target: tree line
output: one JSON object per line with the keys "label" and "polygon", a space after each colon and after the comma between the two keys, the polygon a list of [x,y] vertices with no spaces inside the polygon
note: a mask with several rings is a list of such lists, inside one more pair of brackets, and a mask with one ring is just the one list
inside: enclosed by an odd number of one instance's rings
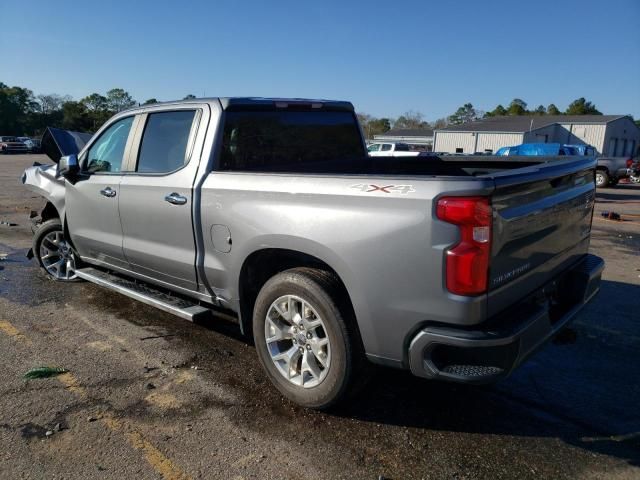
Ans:
{"label": "tree line", "polygon": [[477,109],[470,103],[466,103],[460,107],[452,114],[446,117],[438,119],[432,122],[425,121],[423,113],[412,111],[407,112],[396,119],[388,118],[378,118],[362,113],[358,114],[365,136],[369,139],[393,129],[436,129],[443,128],[449,125],[458,125],[481,119],[499,116],[522,115],[603,115],[593,103],[582,97],[570,103],[566,110],[562,111],[553,103],[546,106],[540,105],[533,109],[529,109],[526,102],[518,98],[514,99],[505,107],[499,103],[493,110],[487,112]]}
{"label": "tree line", "polygon": [[[116,113],[139,104],[128,92],[121,88],[115,88],[108,90],[105,94],[93,93],[77,101],[68,95],[50,94],[42,94],[36,95],[29,89],[16,86],[10,87],[0,81],[0,135],[40,136],[48,126],[77,131],[93,132],[99,129],[103,123]],[[140,104],[151,104],[159,102],[154,98],[150,98]],[[196,98],[191,93],[185,99]]]}
{"label": "tree line", "polygon": [[[136,105],[158,103],[157,99],[151,98],[139,104],[127,91],[121,88],[110,89],[105,94],[93,93],[77,101],[68,95],[50,94],[35,95],[30,89],[16,86],[10,87],[0,81],[0,135],[40,136],[48,125],[75,131],[95,132],[108,119],[116,113]],[[438,129],[450,125],[458,125],[479,119],[505,115],[565,115],[601,114],[594,104],[584,98],[575,99],[562,113],[553,103],[547,106],[540,105],[531,110],[523,100],[515,98],[505,107],[499,104],[493,110],[486,112],[477,109],[470,103],[464,104],[449,116],[432,121],[427,121],[421,112],[411,110],[395,118],[385,117],[379,118],[363,113],[358,113],[358,117],[366,138],[370,139],[392,129]],[[189,93],[184,99],[192,99],[197,97]]]}

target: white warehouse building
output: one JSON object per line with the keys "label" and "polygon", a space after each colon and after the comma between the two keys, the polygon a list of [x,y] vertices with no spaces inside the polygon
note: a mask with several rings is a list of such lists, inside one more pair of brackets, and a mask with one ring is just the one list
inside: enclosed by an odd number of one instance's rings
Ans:
{"label": "white warehouse building", "polygon": [[632,156],[638,154],[640,147],[640,129],[628,115],[545,115],[543,116],[508,116],[490,117],[460,125],[453,125],[434,131],[434,143],[433,150],[437,152],[458,153],[495,152],[502,147],[528,143],[588,144],[596,148],[599,154],[607,156]]}

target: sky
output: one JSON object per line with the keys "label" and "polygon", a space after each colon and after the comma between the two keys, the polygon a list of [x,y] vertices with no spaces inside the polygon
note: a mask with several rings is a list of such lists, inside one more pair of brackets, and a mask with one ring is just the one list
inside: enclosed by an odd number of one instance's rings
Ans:
{"label": "sky", "polygon": [[574,98],[585,97],[604,113],[640,115],[640,0],[434,1],[325,0],[314,2],[278,0],[264,1],[219,0],[74,2],[65,0],[24,2],[1,0],[2,24],[0,31],[0,82],[29,88],[36,94],[68,94],[77,99],[117,87],[124,88],[139,102],[152,98],[171,101],[192,93],[197,96],[265,96],[318,98],[350,100],[358,111],[381,117],[395,117],[409,110],[419,111],[429,120],[447,116],[469,101],[479,110],[491,110],[499,103],[505,106],[515,97],[525,100],[531,109],[553,103],[563,110]]}

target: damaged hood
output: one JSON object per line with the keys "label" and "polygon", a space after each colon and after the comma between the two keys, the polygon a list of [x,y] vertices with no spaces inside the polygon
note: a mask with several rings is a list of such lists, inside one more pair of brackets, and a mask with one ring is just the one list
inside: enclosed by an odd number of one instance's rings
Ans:
{"label": "damaged hood", "polygon": [[91,138],[93,134],[80,132],[75,132],[51,127],[47,127],[41,141],[41,150],[52,160],[57,163],[62,156],[78,154],[84,146]]}

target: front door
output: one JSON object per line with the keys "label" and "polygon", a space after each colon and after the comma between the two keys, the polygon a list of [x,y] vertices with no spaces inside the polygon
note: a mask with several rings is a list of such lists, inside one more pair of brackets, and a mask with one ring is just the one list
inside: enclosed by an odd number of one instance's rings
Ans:
{"label": "front door", "polygon": [[122,230],[119,215],[119,190],[122,177],[122,169],[131,144],[133,115],[118,120],[104,130],[97,140],[93,142],[81,160],[81,172],[75,183],[66,182],[65,199],[66,219],[73,244],[81,257],[127,269],[128,264],[124,256],[122,245]]}
{"label": "front door", "polygon": [[192,216],[193,185],[198,167],[200,150],[194,148],[201,110],[193,107],[167,111],[150,112],[142,115],[139,124],[137,138],[132,149],[132,171],[124,176],[120,185],[120,215],[123,231],[123,243],[124,253],[132,268],[136,272],[171,285],[191,290],[197,290],[198,284],[196,270],[196,249]]}

